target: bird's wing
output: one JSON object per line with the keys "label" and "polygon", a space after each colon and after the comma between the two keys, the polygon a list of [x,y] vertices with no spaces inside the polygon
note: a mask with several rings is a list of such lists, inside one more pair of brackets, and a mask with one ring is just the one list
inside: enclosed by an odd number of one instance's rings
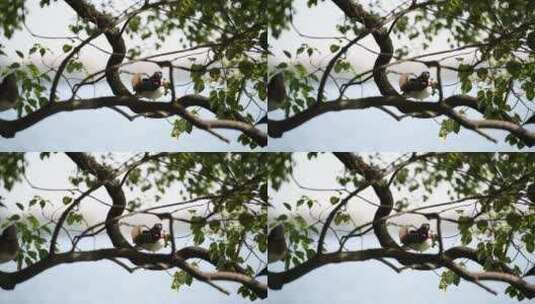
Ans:
{"label": "bird's wing", "polygon": [[399,238],[401,243],[405,243],[406,238],[408,235],[408,227],[405,225],[401,227],[399,231]]}
{"label": "bird's wing", "polygon": [[142,79],[140,84],[137,86],[137,90],[135,91],[139,92],[154,91],[160,88],[161,86],[161,81],[153,79]]}
{"label": "bird's wing", "polygon": [[287,96],[284,80],[284,77],[281,71],[271,78],[268,84],[268,107],[272,109],[281,107],[282,103],[286,100]]}
{"label": "bird's wing", "polygon": [[400,90],[404,92],[406,91],[405,89],[409,80],[409,74],[405,73],[403,73],[402,75],[401,73],[399,80],[399,84]]}
{"label": "bird's wing", "polygon": [[284,228],[283,224],[278,224],[278,225],[271,229],[271,230],[268,236],[268,241],[272,240],[283,239],[284,239]]}
{"label": "bird's wing", "polygon": [[284,226],[281,223],[271,230],[268,236],[268,263],[276,262],[285,258],[288,250],[285,238]]}
{"label": "bird's wing", "polygon": [[404,92],[421,91],[427,88],[428,86],[428,81],[425,81],[421,79],[415,78],[409,78],[404,84],[404,85],[399,88]]}
{"label": "bird's wing", "polygon": [[535,266],[533,267],[524,274],[524,276],[535,276]]}
{"label": "bird's wing", "polygon": [[0,99],[6,99],[12,102],[14,102],[18,99],[19,95],[16,77],[14,73],[9,73],[3,80],[0,84]]}
{"label": "bird's wing", "polygon": [[528,120],[525,121],[527,122],[524,122],[524,125],[529,124],[535,124],[535,115],[531,116]]}
{"label": "bird's wing", "polygon": [[140,73],[135,73],[132,78],[131,82],[133,90],[137,92],[139,91],[139,86],[140,86],[142,82],[141,75]]}
{"label": "bird's wing", "polygon": [[131,233],[132,240],[134,243],[138,243],[136,241],[141,234],[142,234],[142,230],[140,225],[137,225],[132,228]]}

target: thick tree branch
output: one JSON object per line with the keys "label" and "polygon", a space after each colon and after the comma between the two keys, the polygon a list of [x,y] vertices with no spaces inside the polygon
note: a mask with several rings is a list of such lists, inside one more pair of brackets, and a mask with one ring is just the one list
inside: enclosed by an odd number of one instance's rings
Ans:
{"label": "thick tree branch", "polygon": [[179,98],[175,103],[163,102],[144,102],[133,96],[109,96],[52,103],[47,106],[20,118],[9,121],[0,119],[0,135],[6,138],[10,138],[14,137],[16,133],[32,126],[52,115],[62,112],[66,112],[104,108],[109,108],[118,106],[128,108],[136,113],[149,115],[156,113],[168,113],[163,116],[153,117],[156,118],[167,117],[170,115],[177,115],[182,117],[195,126],[199,128],[210,132],[214,129],[229,129],[239,131],[243,133],[261,146],[267,146],[267,135],[262,131],[256,128],[252,124],[242,121],[243,117],[236,120],[224,119],[205,120],[189,113],[186,108],[192,106],[199,106],[211,111],[212,109],[207,98],[196,95],[186,95]]}
{"label": "thick tree branch", "polygon": [[267,297],[267,287],[262,283],[249,276],[239,273],[223,271],[205,272],[191,266],[180,255],[172,256],[165,254],[149,254],[126,248],[114,248],[112,249],[102,249],[90,251],[61,253],[41,260],[19,271],[10,273],[6,272],[0,272],[0,287],[9,290],[15,288],[16,285],[28,280],[50,268],[63,264],[71,263],[100,261],[106,259],[122,258],[141,264],[162,264],[169,265],[182,269],[190,274],[197,280],[208,283],[212,285],[214,281],[230,281],[239,283],[245,286],[254,292],[261,298]]}
{"label": "thick tree branch", "polygon": [[109,15],[100,12],[91,4],[84,0],[65,0],[66,3],[83,19],[96,25],[101,32],[104,32],[109,44],[111,45],[113,51],[108,60],[106,66],[106,78],[114,94],[118,96],[126,96],[131,95],[130,91],[126,88],[120,79],[119,72],[119,66],[124,59],[126,54],[126,46],[120,30],[116,28],[113,17]]}
{"label": "thick tree branch", "polygon": [[458,107],[468,107],[482,114],[485,112],[485,107],[478,104],[477,98],[465,95],[454,95],[447,98],[441,103],[427,102],[418,102],[410,100],[398,95],[399,96],[375,96],[356,99],[335,100],[316,104],[305,110],[283,120],[268,120],[268,130],[269,136],[276,138],[280,137],[286,132],[298,127],[308,121],[325,113],[332,112],[350,110],[359,110],[371,108],[378,108],[382,106],[393,107],[404,113],[420,113],[420,118],[433,118],[439,116],[445,116],[454,120],[468,129],[477,132],[481,135],[481,129],[493,129],[506,131],[523,141],[527,146],[531,146],[535,145],[535,132],[529,130],[520,125],[510,121],[486,119],[471,119],[452,110]]}
{"label": "thick tree branch", "polygon": [[381,18],[370,14],[356,1],[346,0],[332,0],[334,4],[340,8],[348,18],[353,19],[365,26],[367,30],[371,32],[380,49],[380,53],[375,62],[374,67],[374,79],[382,95],[387,96],[395,96],[400,95],[393,87],[387,77],[386,69],[384,66],[389,63],[392,58],[394,48],[387,29],[381,24]]}
{"label": "thick tree branch", "polygon": [[515,275],[498,272],[471,272],[455,264],[450,258],[432,254],[422,254],[414,253],[392,248],[381,248],[379,249],[370,249],[355,251],[349,251],[323,254],[317,255],[301,264],[287,271],[279,273],[271,273],[268,282],[269,288],[274,289],[281,289],[284,285],[297,279],[316,269],[326,265],[349,262],[359,262],[389,258],[414,264],[434,264],[449,268],[465,279],[472,282],[489,281],[504,282],[519,289],[526,297],[531,299],[535,297],[535,284],[530,283]]}

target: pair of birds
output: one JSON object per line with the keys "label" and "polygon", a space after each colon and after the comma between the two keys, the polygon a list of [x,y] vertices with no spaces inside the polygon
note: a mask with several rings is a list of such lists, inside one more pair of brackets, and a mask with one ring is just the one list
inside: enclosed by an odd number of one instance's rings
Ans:
{"label": "pair of birds", "polygon": [[415,229],[405,225],[402,226],[399,231],[399,239],[403,246],[402,249],[410,249],[421,252],[425,251],[433,245],[433,241],[435,237],[431,231],[429,223],[423,223],[419,228]]}
{"label": "pair of birds", "polygon": [[[399,85],[403,95],[417,99],[423,100],[431,95],[438,84],[431,80],[430,74],[428,71],[424,71],[417,77],[411,77],[411,75],[406,73],[401,74],[399,81]],[[284,76],[282,72],[279,72],[270,78],[268,85],[268,112],[283,108],[284,104],[287,99],[287,94],[285,84]]]}
{"label": "pair of birds", "polygon": [[[133,89],[137,96],[143,97],[154,100],[162,96],[167,94],[170,88],[170,83],[162,78],[162,72],[155,72],[151,77],[144,77],[139,73],[134,74],[131,81]],[[15,73],[11,73],[4,77],[4,78],[0,84],[0,112],[14,108],[20,99],[17,81]]]}
{"label": "pair of birds", "polygon": [[[154,252],[159,250],[164,247],[168,239],[168,235],[163,232],[162,224],[158,223],[149,229],[144,229],[143,226],[139,225],[134,226],[131,232],[131,236],[134,243],[137,247]],[[20,249],[17,234],[17,228],[15,224],[13,224],[5,228],[0,237],[0,264],[11,261],[15,259]]]}
{"label": "pair of birds", "polygon": [[[434,237],[431,231],[429,224],[425,223],[416,229],[410,229],[409,226],[402,226],[399,232],[399,237],[404,249],[410,249],[421,252],[425,251],[431,247]],[[285,235],[285,230],[283,224],[279,224],[271,229],[268,235],[268,264],[274,263],[286,259],[288,252]],[[267,267],[261,271],[256,275],[258,276],[267,274]]]}
{"label": "pair of birds", "polygon": [[141,225],[135,225],[131,231],[132,240],[136,246],[136,247],[144,249],[148,251],[154,252],[158,251],[162,248],[167,245],[170,235],[165,233],[161,223],[155,223],[152,228],[145,227]]}
{"label": "pair of birds", "polygon": [[399,86],[404,96],[409,97],[416,99],[422,100],[432,95],[436,89],[438,85],[438,83],[432,80],[428,71],[423,71],[419,76],[415,77],[407,73],[401,74],[399,80]]}
{"label": "pair of birds", "polygon": [[159,98],[164,95],[167,95],[170,89],[170,83],[162,78],[162,72],[156,71],[152,76],[146,77],[142,77],[142,73],[135,73],[133,76],[131,81],[132,87],[137,96],[143,97],[148,99],[155,100]]}
{"label": "pair of birds", "polygon": [[[168,235],[163,232],[162,224],[158,223],[149,229],[145,229],[140,225],[134,226],[131,232],[132,239],[136,247],[142,248],[146,250],[154,252],[159,250],[164,247],[168,239]],[[16,257],[20,249],[16,224],[13,224],[4,229],[0,237],[0,264],[9,262],[15,260]]]}

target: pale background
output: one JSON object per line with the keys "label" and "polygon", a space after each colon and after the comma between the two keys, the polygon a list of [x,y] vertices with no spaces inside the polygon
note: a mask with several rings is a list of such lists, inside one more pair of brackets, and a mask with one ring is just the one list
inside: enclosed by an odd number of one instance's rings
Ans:
{"label": "pale background", "polygon": [[[310,304],[331,303],[372,303],[376,304],[405,303],[417,304],[438,303],[520,303],[504,294],[506,284],[482,282],[499,293],[496,297],[470,282],[462,281],[459,286],[449,286],[446,292],[439,290],[440,272],[403,271],[400,275],[378,261],[366,261],[330,265],[316,269],[278,291],[271,291],[269,295],[270,303],[306,303]],[[302,195],[307,195],[320,203],[322,208],[314,207],[311,212],[306,207],[288,214],[298,214],[310,219],[310,213],[317,215],[322,214],[323,220],[327,216],[330,196],[334,195],[334,191],[323,191],[323,190],[341,188],[335,181],[335,177],[343,172],[344,168],[340,161],[329,153],[323,154],[316,160],[308,161],[305,153],[295,153],[294,179],[304,188],[324,189],[320,191],[303,190],[293,181],[283,185],[279,192],[272,189],[269,196],[274,209],[269,211],[270,221],[283,212],[288,213],[281,203],[286,202],[293,206]],[[354,197],[348,205],[349,213],[357,225],[370,222],[377,208]],[[417,190],[411,194],[406,191],[400,192],[392,188],[394,200],[407,197],[411,203],[410,208],[450,201],[445,194],[446,188],[440,188],[431,197],[430,201],[425,203],[417,200]],[[379,246],[374,235],[370,233],[363,239],[355,239],[346,243],[354,249],[378,248]],[[388,221],[398,224],[405,224],[409,223],[418,225],[426,220],[421,217],[404,215]],[[444,223],[442,229],[443,237],[457,235],[456,227]],[[327,239],[327,250],[337,250],[337,242],[332,236]],[[371,189],[362,193],[363,197],[377,204],[377,200]],[[446,248],[459,243],[459,239],[455,237],[444,240]],[[398,157],[398,154],[384,154],[384,161],[390,161]],[[388,226],[392,237],[397,240],[397,227]],[[282,270],[285,266],[280,262],[273,265],[273,270]],[[425,211],[431,212],[437,209],[426,209]],[[527,264],[519,262],[522,268]],[[521,303],[529,303],[527,299]]]}
{"label": "pale background", "polygon": [[[196,129],[190,134],[183,134],[178,140],[171,137],[172,120],[139,118],[131,122],[112,110],[104,109],[56,114],[47,118],[35,125],[17,134],[15,138],[10,139],[0,138],[0,151],[167,151],[250,151],[249,147],[244,146],[237,142],[240,132],[229,130],[216,130],[232,142],[228,144],[201,130]],[[76,13],[62,1],[53,2],[47,8],[40,8],[37,1],[28,1],[27,6],[29,12],[26,17],[28,29],[36,35],[58,37],[71,36],[66,27],[76,20]],[[67,39],[47,39],[33,37],[25,27],[21,31],[17,31],[9,41],[3,42],[7,56],[0,56],[0,69],[20,59],[14,51],[20,50],[25,54],[34,43],[39,43],[52,49],[55,53],[45,55],[43,61],[37,52],[29,59],[25,57],[24,62],[33,62],[39,66],[57,66],[64,57],[62,47],[65,43],[78,44],[78,39],[73,43]],[[80,54],[80,59],[87,67],[89,74],[104,69],[108,56],[96,48],[112,51],[105,37],[98,37],[92,44],[85,47]],[[167,41],[159,51],[154,50],[154,40],[150,38],[144,41],[132,40],[124,35],[127,47],[140,45],[144,47],[142,57],[177,49],[175,43],[181,35],[176,34]],[[176,70],[174,77],[177,96],[193,93],[193,87],[188,74]],[[104,79],[96,87],[89,86],[82,88],[79,95],[83,97],[108,96],[112,94]],[[136,63],[119,69],[131,72],[143,72],[151,74],[160,69],[153,63]],[[248,109],[254,117],[260,119],[265,103],[251,104]],[[61,81],[58,91],[60,98],[70,98],[68,87]],[[130,6],[133,2],[124,0],[113,0],[113,4],[118,9]],[[13,110],[0,113],[0,119],[15,119],[18,114]],[[123,82],[130,89],[130,75],[122,73]],[[204,119],[210,119],[214,117],[203,110],[199,111]],[[184,58],[176,64],[187,66],[192,63]],[[201,93],[208,97],[210,87]],[[164,96],[161,101],[168,100],[170,96]],[[164,79],[169,71],[164,69]],[[108,2],[100,0],[91,3]],[[267,129],[264,124],[259,128]]]}
{"label": "pale background", "polygon": [[[450,134],[445,141],[438,137],[440,128],[439,121],[407,118],[399,122],[380,110],[368,109],[364,110],[352,110],[323,114],[284,134],[282,138],[270,139],[270,150],[275,151],[489,151],[518,151],[503,141],[507,133],[499,131],[484,131],[499,141],[497,145],[471,131],[464,129],[458,134]],[[334,43],[343,44],[334,39],[325,38],[340,36],[335,27],[345,19],[342,11],[330,1],[319,1],[318,5],[310,9],[306,5],[306,0],[295,0],[294,5],[293,25],[278,38],[270,40],[270,46],[274,55],[269,58],[269,64],[272,69],[280,62],[301,63],[313,70],[317,67],[325,67],[332,56],[329,46]],[[408,44],[409,57],[435,51],[450,49],[446,42],[447,36],[443,34],[436,37],[430,48],[424,51],[421,47],[421,40],[417,38],[409,42],[391,35],[395,48]],[[355,44],[348,53],[348,58],[357,74],[372,69],[377,56]],[[346,94],[351,97],[380,96],[375,83],[368,81],[364,87],[353,86]],[[290,61],[281,51],[286,50],[295,55],[295,51],[303,42],[319,50],[319,55],[315,53],[310,61],[304,53],[297,61],[294,56]],[[460,92],[455,75],[444,69],[442,79],[445,96]],[[405,63],[388,68],[397,72],[409,72],[418,74],[427,69],[422,63]],[[372,37],[368,36],[359,43],[375,52],[380,51]],[[388,10],[398,5],[403,1],[395,0],[381,0],[381,4]],[[335,88],[328,83],[326,90],[328,98],[337,97]],[[270,112],[270,117],[274,119],[284,119],[282,111]],[[398,88],[398,75],[389,74],[393,87]],[[298,34],[319,37],[322,39],[307,39]],[[473,59],[473,55],[463,55],[466,63]],[[455,59],[444,61],[449,65],[458,64]],[[439,56],[424,58],[429,60],[442,58]],[[525,148],[521,151],[535,151],[535,148]],[[432,77],[436,79],[434,70],[430,70]],[[436,95],[429,100],[439,100]],[[372,1],[360,1],[366,3]]]}
{"label": "pale background", "polygon": [[[133,304],[152,303],[251,303],[235,293],[240,284],[225,282],[217,282],[217,284],[227,289],[232,295],[227,296],[212,287],[198,281],[194,282],[191,287],[183,286],[178,293],[171,289],[173,271],[161,272],[139,270],[131,274],[114,263],[106,261],[67,264],[52,268],[19,285],[12,291],[0,290],[0,303],[29,304],[80,303],[88,304],[109,303],[129,303]],[[29,153],[30,165],[27,171],[27,179],[36,187],[50,189],[46,191],[35,190],[24,181],[9,193],[1,188],[0,195],[8,208],[0,208],[0,223],[16,209],[15,203],[20,202],[25,205],[36,193],[54,203],[55,208],[45,207],[44,212],[48,217],[54,214],[58,217],[62,209],[55,210],[62,205],[62,197],[68,193],[57,189],[70,188],[66,178],[77,171],[72,161],[62,154],[57,154],[47,161],[37,161],[38,153]],[[81,204],[81,210],[89,225],[103,221],[109,208],[88,197]],[[152,196],[136,191],[124,190],[127,200],[140,198],[146,203],[145,207],[179,201],[179,187],[172,187],[165,193],[160,203],[151,203],[148,199]],[[79,243],[82,249],[111,248],[111,244],[106,236],[101,234],[97,239],[88,238]],[[191,241],[191,234],[188,227],[177,224],[174,229],[178,248]],[[120,221],[129,224],[145,224],[150,226],[159,220],[151,215],[137,215]],[[60,234],[60,249],[70,250],[70,244],[65,235]],[[104,190],[94,191],[94,196],[108,203],[110,199]],[[0,271],[15,270],[16,266],[14,262],[0,264]],[[123,235],[130,240],[130,227],[122,226]],[[260,266],[252,255],[248,260],[260,271]],[[42,219],[40,208],[36,207],[33,214]],[[129,155],[117,155],[118,160],[125,160]],[[179,217],[188,217],[188,212],[184,211]],[[163,248],[162,253],[169,249]]]}

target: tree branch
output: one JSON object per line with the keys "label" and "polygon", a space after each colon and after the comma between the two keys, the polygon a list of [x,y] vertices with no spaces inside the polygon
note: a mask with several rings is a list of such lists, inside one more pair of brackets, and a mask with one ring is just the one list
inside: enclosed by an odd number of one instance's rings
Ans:
{"label": "tree branch", "polygon": [[224,119],[204,120],[189,113],[186,108],[192,106],[199,106],[212,111],[208,98],[196,95],[186,95],[181,97],[175,103],[163,102],[144,102],[133,96],[110,96],[87,99],[82,99],[51,103],[46,107],[41,108],[23,117],[9,121],[0,119],[0,135],[6,138],[10,138],[14,137],[16,133],[32,126],[52,115],[62,112],[66,112],[114,107],[119,106],[128,108],[134,112],[140,114],[147,114],[163,112],[180,116],[195,126],[206,131],[213,133],[213,129],[228,129],[240,131],[261,146],[267,146],[267,135],[253,125],[243,121]]}

